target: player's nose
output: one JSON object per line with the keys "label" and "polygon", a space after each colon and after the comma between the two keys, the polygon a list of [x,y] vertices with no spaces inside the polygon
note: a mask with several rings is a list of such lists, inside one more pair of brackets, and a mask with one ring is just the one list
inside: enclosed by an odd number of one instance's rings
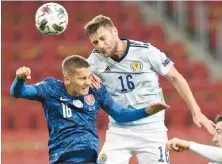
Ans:
{"label": "player's nose", "polygon": [[101,40],[98,45],[100,51],[104,51],[104,44]]}
{"label": "player's nose", "polygon": [[87,79],[85,84],[88,86],[92,85],[91,84],[91,80],[92,82],[91,78],[89,78]]}

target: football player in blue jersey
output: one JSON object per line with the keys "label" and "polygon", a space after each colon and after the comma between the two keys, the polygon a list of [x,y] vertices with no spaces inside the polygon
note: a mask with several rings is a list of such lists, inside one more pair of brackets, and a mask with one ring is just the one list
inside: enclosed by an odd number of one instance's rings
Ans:
{"label": "football player in blue jersey", "polygon": [[62,69],[64,76],[64,81],[57,80],[51,77],[47,78],[39,83],[32,85],[26,85],[24,81],[31,79],[31,70],[27,67],[21,67],[16,72],[16,77],[11,87],[10,91],[11,95],[17,98],[21,98],[39,101],[43,106],[48,125],[49,137],[49,157],[50,163],[76,162],[87,163],[96,163],[97,155],[99,145],[99,141],[96,126],[96,120],[100,107],[115,120],[121,123],[138,120],[161,111],[163,109],[170,107],[164,103],[155,103],[151,104],[145,108],[137,109],[123,108],[114,101],[103,85],[100,86],[95,84],[94,88],[90,88],[91,84],[92,72],[89,63],[83,58],[76,55],[65,58],[62,64]]}

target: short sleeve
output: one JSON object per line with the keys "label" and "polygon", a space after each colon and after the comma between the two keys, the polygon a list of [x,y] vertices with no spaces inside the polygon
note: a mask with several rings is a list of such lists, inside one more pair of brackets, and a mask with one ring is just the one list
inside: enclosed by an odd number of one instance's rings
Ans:
{"label": "short sleeve", "polygon": [[174,64],[169,57],[167,57],[165,53],[161,52],[160,50],[155,47],[151,45],[150,44],[148,55],[148,59],[150,63],[154,70],[163,76],[165,76],[170,70]]}

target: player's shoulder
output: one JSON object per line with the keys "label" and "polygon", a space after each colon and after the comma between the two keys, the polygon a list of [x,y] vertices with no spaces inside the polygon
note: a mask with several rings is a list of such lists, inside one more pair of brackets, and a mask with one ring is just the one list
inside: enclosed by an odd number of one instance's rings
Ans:
{"label": "player's shoulder", "polygon": [[129,40],[129,46],[133,48],[149,49],[150,47],[150,43],[146,43],[141,41],[131,40]]}
{"label": "player's shoulder", "polygon": [[60,85],[63,83],[61,81],[56,79],[52,77],[48,77],[44,79],[40,82],[35,85],[41,85],[39,84],[44,85],[52,86],[52,87],[56,85]]}
{"label": "player's shoulder", "polygon": [[142,49],[148,50],[149,52],[152,51],[158,51],[159,49],[150,43],[149,42],[145,42],[133,40],[129,40],[130,46],[131,47]]}
{"label": "player's shoulder", "polygon": [[101,61],[107,60],[107,57],[103,56],[100,52],[99,50],[95,49],[93,49],[87,60],[91,63],[90,61],[93,60],[94,61],[98,61],[103,62]]}

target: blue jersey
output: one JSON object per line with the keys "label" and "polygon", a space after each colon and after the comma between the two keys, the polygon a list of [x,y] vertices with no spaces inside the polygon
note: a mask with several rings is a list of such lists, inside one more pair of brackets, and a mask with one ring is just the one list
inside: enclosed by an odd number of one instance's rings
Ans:
{"label": "blue jersey", "polygon": [[98,112],[100,108],[100,103],[93,94],[92,89],[90,89],[88,95],[84,96],[74,97],[69,95],[65,90],[64,83],[60,81],[53,78],[48,78],[34,86],[37,90],[38,95],[34,98],[41,102],[44,109],[45,115],[47,120],[49,132],[49,147],[50,161],[52,162],[57,160],[62,153],[79,150],[92,149],[98,151],[99,141],[96,129],[96,120]]}
{"label": "blue jersey", "polygon": [[[139,109],[122,108],[119,104],[115,103],[112,98],[103,85],[101,85],[100,89],[90,89],[88,94],[83,96],[75,97],[68,94],[62,81],[51,78],[47,78],[39,83],[32,85],[24,85],[24,80],[15,79],[10,90],[11,95],[18,98],[23,98],[40,101],[43,106],[48,125],[49,137],[49,151],[50,163],[61,161],[62,162],[76,162],[83,161],[87,158],[89,162],[96,160],[99,145],[99,141],[96,126],[96,120],[100,107],[101,107],[118,122],[121,123],[137,120],[148,116],[148,114],[145,110],[145,108]],[[90,155],[95,159],[91,159]]]}

